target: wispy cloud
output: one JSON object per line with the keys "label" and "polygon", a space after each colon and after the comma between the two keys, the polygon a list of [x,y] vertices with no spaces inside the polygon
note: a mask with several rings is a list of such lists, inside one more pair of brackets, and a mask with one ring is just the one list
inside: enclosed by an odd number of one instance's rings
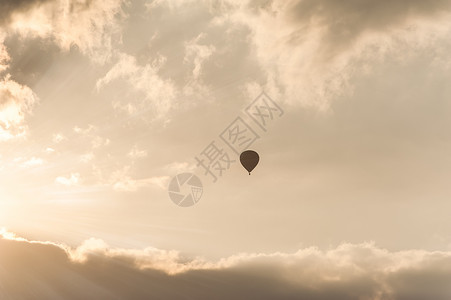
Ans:
{"label": "wispy cloud", "polygon": [[450,1],[445,0],[417,1],[376,1],[366,0],[362,1],[306,0],[276,1],[263,2],[253,1],[246,3],[238,1],[228,1],[230,5],[226,13],[216,17],[216,22],[226,24],[244,24],[251,32],[250,37],[256,57],[266,76],[265,86],[272,94],[284,99],[289,103],[315,107],[321,109],[328,109],[331,100],[352,90],[352,83],[355,76],[367,74],[376,65],[388,57],[405,61],[419,50],[436,51],[439,44],[446,48],[447,35],[451,27],[450,18]]}
{"label": "wispy cloud", "polygon": [[122,192],[134,192],[142,188],[152,186],[158,186],[159,188],[166,189],[169,181],[169,176],[160,176],[152,177],[141,179],[134,179],[127,174],[127,172],[120,171],[113,173],[112,180],[113,178],[112,185],[114,190]]}
{"label": "wispy cloud", "polygon": [[41,158],[39,158],[33,157],[29,159],[22,162],[22,166],[27,167],[32,167],[42,165],[44,164],[44,160]]}
{"label": "wispy cloud", "polygon": [[79,184],[80,180],[80,174],[78,173],[73,173],[68,177],[60,176],[55,179],[55,183],[62,184],[60,185],[67,186],[74,186]]}
{"label": "wispy cloud", "polygon": [[64,135],[60,133],[57,133],[53,135],[52,140],[54,143],[58,144],[68,139],[64,136]]}
{"label": "wispy cloud", "polygon": [[120,54],[117,62],[108,72],[105,76],[97,81],[96,85],[99,90],[116,80],[124,80],[129,86],[133,88],[134,95],[123,95],[122,100],[113,101],[113,107],[118,110],[125,112],[130,115],[142,114],[144,112],[150,112],[149,115],[157,119],[166,115],[175,104],[177,92],[173,83],[169,80],[161,78],[158,74],[158,70],[166,60],[162,57],[156,58],[152,64],[139,65],[134,57],[126,54]]}
{"label": "wispy cloud", "polygon": [[120,40],[120,20],[124,17],[121,6],[125,1],[119,0],[75,1],[59,1],[17,1],[20,2],[33,2],[41,4],[39,5],[30,6],[31,8],[25,11],[17,11],[10,16],[10,20],[4,26],[9,30],[13,32],[22,34],[24,36],[36,36],[44,38],[51,36],[60,48],[67,51],[75,45],[81,52],[86,54],[96,62],[100,63],[104,63],[110,59],[113,49],[114,40]]}
{"label": "wispy cloud", "polygon": [[145,149],[142,149],[138,148],[136,145],[129,151],[128,156],[129,157],[133,159],[137,159],[147,157],[148,153]]}

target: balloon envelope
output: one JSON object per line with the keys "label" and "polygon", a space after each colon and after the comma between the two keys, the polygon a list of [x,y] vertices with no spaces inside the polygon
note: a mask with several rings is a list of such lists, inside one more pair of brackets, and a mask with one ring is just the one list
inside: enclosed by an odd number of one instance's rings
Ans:
{"label": "balloon envelope", "polygon": [[240,156],[240,161],[244,168],[250,173],[257,165],[259,161],[259,157],[258,153],[252,150],[248,150],[243,152],[242,152]]}

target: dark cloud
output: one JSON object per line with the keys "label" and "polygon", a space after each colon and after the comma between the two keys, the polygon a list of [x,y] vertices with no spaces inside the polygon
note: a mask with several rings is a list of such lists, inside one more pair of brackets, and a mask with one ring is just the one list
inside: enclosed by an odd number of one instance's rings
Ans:
{"label": "dark cloud", "polygon": [[306,26],[320,26],[325,30],[324,41],[324,45],[330,52],[336,48],[341,49],[345,47],[347,48],[359,37],[364,33],[370,31],[382,31],[391,30],[413,19],[418,20],[422,18],[430,18],[439,16],[445,13],[450,13],[451,1],[447,0],[431,0],[427,1],[421,0],[396,1],[390,0],[375,1],[369,0],[345,0],[341,1],[331,0],[300,0],[291,2],[287,14],[291,20]]}
{"label": "dark cloud", "polygon": [[[448,284],[451,279],[451,258],[449,253],[439,253],[411,252],[389,253],[369,245],[344,245],[331,252],[324,253],[314,249],[307,249],[294,254],[258,255],[250,255],[226,259],[224,264],[204,264],[202,268],[191,267],[185,272],[169,275],[161,270],[161,261],[167,259],[166,264],[171,268],[169,251],[166,258],[159,253],[158,259],[154,261],[156,267],[142,267],[145,259],[137,252],[118,251],[103,248],[99,250],[91,249],[85,252],[87,259],[82,263],[71,261],[64,249],[56,245],[3,239],[0,242],[0,296],[4,299],[219,299],[308,299],[312,300],[369,299],[449,299],[451,292]],[[179,259],[178,265],[185,264]],[[402,261],[403,265],[396,265]]]}
{"label": "dark cloud", "polygon": [[[51,38],[42,38],[36,37],[24,38],[17,34],[15,35],[11,35],[6,38],[4,43],[10,56],[8,71],[11,75],[11,78],[16,81],[26,85],[32,87],[36,84],[54,63],[55,59],[62,58],[63,54],[59,48]],[[70,52],[66,57],[72,54],[71,59],[76,50]]]}
{"label": "dark cloud", "polygon": [[54,1],[52,0],[4,0],[0,1],[0,25],[2,25],[8,22],[12,14],[18,12],[23,12],[35,6],[50,1]]}

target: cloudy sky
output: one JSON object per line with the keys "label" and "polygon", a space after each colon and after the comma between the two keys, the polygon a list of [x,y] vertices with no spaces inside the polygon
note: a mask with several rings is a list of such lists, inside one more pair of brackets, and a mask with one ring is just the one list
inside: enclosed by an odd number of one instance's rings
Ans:
{"label": "cloudy sky", "polygon": [[[451,184],[451,0],[179,0],[0,0],[0,299],[304,299],[417,300],[451,298]],[[183,208],[173,203],[167,189],[174,175],[193,172],[202,182],[203,192],[198,204]],[[260,162],[250,177],[241,165],[237,152],[249,148],[260,152]],[[249,143],[229,145],[236,119],[255,135]],[[209,154],[213,144],[221,153],[218,160],[224,171],[211,166],[209,174],[197,161]],[[250,112],[259,107],[267,116],[262,128]]]}

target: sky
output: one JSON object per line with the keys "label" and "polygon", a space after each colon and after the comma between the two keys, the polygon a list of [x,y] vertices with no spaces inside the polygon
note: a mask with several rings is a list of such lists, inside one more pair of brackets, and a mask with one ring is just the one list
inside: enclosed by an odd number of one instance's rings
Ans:
{"label": "sky", "polygon": [[[451,0],[245,0],[0,0],[0,299],[321,299],[396,300],[451,299],[451,260],[451,188],[448,182],[451,174]],[[198,177],[203,187],[199,202],[184,208],[172,202],[168,189],[172,180],[185,172]],[[249,148],[258,152],[261,160],[250,176],[240,164],[238,153]],[[221,151],[218,157],[223,169],[205,169],[198,163],[214,146]],[[231,146],[230,138],[238,121],[253,138]],[[267,114],[262,120],[254,113],[258,107]],[[191,193],[186,184],[180,193]]]}

